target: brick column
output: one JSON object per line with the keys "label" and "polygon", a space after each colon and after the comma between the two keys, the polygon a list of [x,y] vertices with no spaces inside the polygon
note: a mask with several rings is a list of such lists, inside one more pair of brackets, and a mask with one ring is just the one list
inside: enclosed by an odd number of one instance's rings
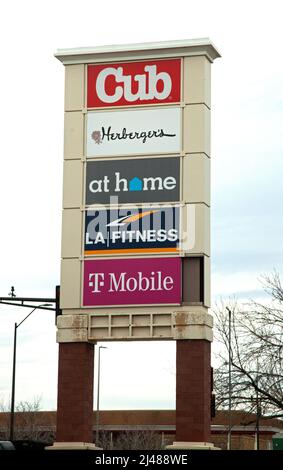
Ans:
{"label": "brick column", "polygon": [[205,340],[177,340],[176,365],[176,442],[210,442],[210,427],[211,415],[210,406],[211,392],[210,383],[211,379],[210,370],[210,342]]}
{"label": "brick column", "polygon": [[82,442],[93,443],[93,434],[92,430],[93,422],[93,385],[94,363],[94,345],[85,342],[79,343],[59,343],[58,394],[57,417],[57,423],[56,442]]}

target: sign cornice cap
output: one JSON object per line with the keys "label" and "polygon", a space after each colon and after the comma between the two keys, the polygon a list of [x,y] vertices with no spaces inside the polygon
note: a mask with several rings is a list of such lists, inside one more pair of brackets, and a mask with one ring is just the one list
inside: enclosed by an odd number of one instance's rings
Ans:
{"label": "sign cornice cap", "polygon": [[96,62],[107,62],[110,60],[128,60],[137,58],[174,57],[184,55],[188,56],[193,55],[206,55],[211,62],[221,56],[209,38],[198,38],[192,39],[140,43],[98,46],[94,47],[87,47],[58,49],[53,55],[65,65]]}

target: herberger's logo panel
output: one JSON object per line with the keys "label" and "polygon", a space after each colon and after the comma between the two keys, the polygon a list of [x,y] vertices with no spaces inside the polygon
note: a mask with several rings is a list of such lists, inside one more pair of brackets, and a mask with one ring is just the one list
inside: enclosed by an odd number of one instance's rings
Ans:
{"label": "herberger's logo panel", "polygon": [[85,227],[85,256],[122,254],[133,253],[179,253],[180,229],[180,216],[179,207],[167,207],[133,208],[134,209],[125,208],[102,210],[91,210],[86,212]]}
{"label": "herberger's logo panel", "polygon": [[169,157],[165,158],[150,158],[130,160],[125,160],[91,161],[87,162],[86,175],[86,205],[91,205],[97,203],[101,204],[120,203],[168,202],[180,200],[180,161],[179,157]]}
{"label": "herberger's logo panel", "polygon": [[95,65],[88,65],[87,80],[87,108],[97,107],[122,106],[163,103],[169,103],[180,102],[181,59],[171,59],[169,60],[149,61]]}
{"label": "herberger's logo panel", "polygon": [[162,304],[170,304],[181,305],[181,258],[141,258],[137,259],[86,260],[84,260],[83,306],[139,305]]}
{"label": "herberger's logo panel", "polygon": [[113,112],[107,111],[93,111],[87,113],[87,157],[159,153],[179,153],[181,150],[181,107],[163,107],[161,108],[150,108],[121,110]]}

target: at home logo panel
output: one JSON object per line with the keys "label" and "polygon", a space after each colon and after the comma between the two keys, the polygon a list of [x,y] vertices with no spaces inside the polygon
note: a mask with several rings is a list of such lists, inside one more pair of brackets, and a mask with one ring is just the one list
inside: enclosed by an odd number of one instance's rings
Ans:
{"label": "at home logo panel", "polygon": [[168,157],[166,158],[150,158],[130,160],[100,161],[95,161],[87,162],[86,177],[86,204],[90,205],[98,203],[103,204],[115,203],[114,198],[118,198],[116,202],[123,203],[163,202],[180,201],[180,161],[179,157]]}

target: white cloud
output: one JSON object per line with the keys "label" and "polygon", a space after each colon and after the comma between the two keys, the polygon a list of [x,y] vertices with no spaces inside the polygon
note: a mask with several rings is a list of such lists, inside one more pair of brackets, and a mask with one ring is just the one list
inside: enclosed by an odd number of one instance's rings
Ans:
{"label": "white cloud", "polygon": [[[136,342],[134,343],[105,343],[108,349],[101,350],[101,370],[100,407],[104,409],[157,408],[161,407],[168,408],[174,408],[175,404],[175,395],[174,391],[175,377],[174,371],[175,367],[175,346],[174,342]],[[95,391],[95,405],[96,403],[96,389]],[[95,384],[97,384],[97,378],[95,377]]]}
{"label": "white cloud", "polygon": [[255,272],[240,271],[242,272],[222,273],[217,273],[217,272],[212,275],[212,285],[213,297],[216,301],[220,297],[224,298],[231,297],[237,297],[241,296],[240,299],[243,299],[243,295],[246,300],[249,300],[251,293],[255,293],[257,291],[263,291],[260,282],[259,275]]}

